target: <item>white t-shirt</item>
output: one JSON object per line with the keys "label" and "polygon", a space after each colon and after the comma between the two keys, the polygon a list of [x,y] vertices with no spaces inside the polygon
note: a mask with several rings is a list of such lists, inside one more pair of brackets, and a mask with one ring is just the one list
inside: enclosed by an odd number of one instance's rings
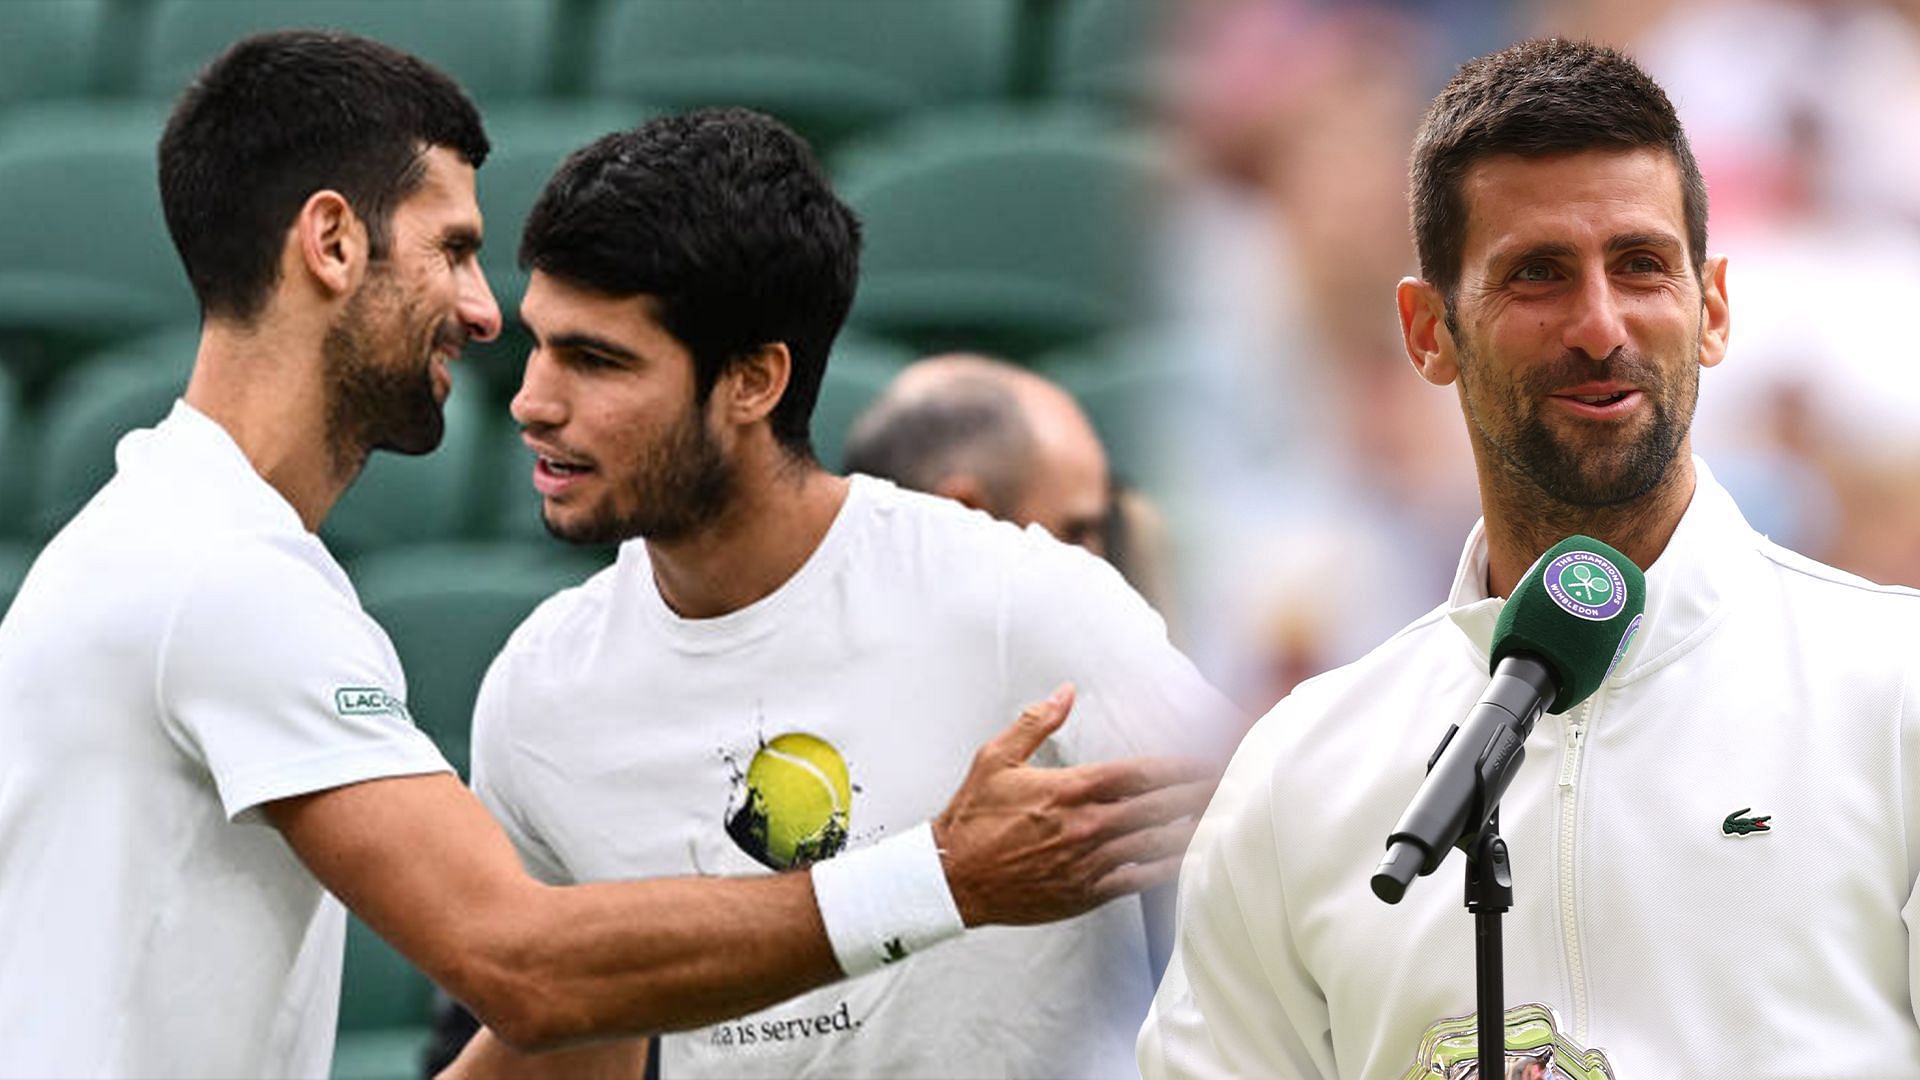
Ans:
{"label": "white t-shirt", "polygon": [[[1602,687],[1572,711],[1539,719],[1499,811],[1514,881],[1513,909],[1503,918],[1505,1006],[1545,1005],[1573,1052],[1603,1053],[1619,1078],[1909,1079],[1920,1075],[1920,1022],[1915,1015],[1920,905],[1920,592],[1870,584],[1778,547],[1757,534],[1698,460],[1696,492],[1665,550],[1647,570],[1645,621]],[[1384,1080],[1445,1075],[1451,1055],[1471,1048],[1476,994],[1473,919],[1463,906],[1464,857],[1456,851],[1391,907],[1367,886],[1447,724],[1464,717],[1488,684],[1489,649],[1504,600],[1487,596],[1487,541],[1475,528],[1448,601],[1356,663],[1305,682],[1256,725],[1236,755],[1182,867],[1178,944],[1139,1041],[1140,1072],[1150,1080],[1284,1077],[1308,1080]],[[1515,1041],[1529,1047],[1544,1031],[1539,1017]]]}
{"label": "white t-shirt", "polygon": [[158,428],[129,434],[118,447],[118,474],[41,553],[0,628],[0,980],[0,1076],[322,1077],[331,1065],[345,915],[256,809],[264,802],[378,777],[446,770],[446,763],[405,714],[402,670],[384,632],[364,614],[342,570],[218,425],[181,402]]}
{"label": "white t-shirt", "polygon": [[[714,619],[682,620],[661,601],[643,542],[625,544],[616,565],[546,603],[518,630],[489,672],[476,707],[473,784],[513,836],[532,872],[555,884],[682,874],[764,874],[812,840],[818,853],[865,845],[938,815],[981,744],[1063,680],[1077,683],[1079,700],[1065,727],[1035,758],[1045,764],[1157,752],[1222,755],[1238,733],[1226,704],[1168,642],[1163,623],[1109,566],[1034,529],[1024,531],[953,504],[858,476],[821,546],[790,580],[754,605]],[[859,979],[827,987],[750,1016],[662,1039],[664,1076],[1102,1077],[1131,1075],[1131,1041],[1152,992],[1138,903],[1129,897],[1069,922],[1038,928],[985,928]],[[831,808],[844,794],[846,816],[809,834],[799,815]]]}

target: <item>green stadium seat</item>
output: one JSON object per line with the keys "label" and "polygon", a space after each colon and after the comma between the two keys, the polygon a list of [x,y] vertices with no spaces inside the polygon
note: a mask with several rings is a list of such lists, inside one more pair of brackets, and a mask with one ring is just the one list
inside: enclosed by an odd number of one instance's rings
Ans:
{"label": "green stadium seat", "polygon": [[455,368],[454,389],[444,406],[445,434],[439,449],[418,457],[377,451],[322,525],[319,533],[337,557],[344,558],[385,546],[453,539],[466,534],[473,525],[483,447],[493,406],[480,379],[465,377]]}
{"label": "green stadium seat", "polygon": [[114,450],[121,436],[137,428],[149,427],[163,420],[186,385],[197,347],[198,327],[175,327],[93,356],[66,373],[52,389],[41,410],[42,420],[38,448],[29,458],[34,462],[34,481],[29,501],[29,532],[49,537],[115,474]]}
{"label": "green stadium seat", "polygon": [[108,0],[9,0],[4,9],[5,31],[0,33],[0,104],[36,99],[84,96],[95,89],[98,60],[108,16]]}
{"label": "green stadium seat", "polygon": [[1088,414],[1107,449],[1115,476],[1130,483],[1151,485],[1165,478],[1158,476],[1163,458],[1160,440],[1168,436],[1168,409],[1191,397],[1191,366],[1183,365],[1176,347],[1162,335],[1136,330],[1105,337],[1092,343],[1040,357],[1033,367],[1067,388]]}
{"label": "green stadium seat", "polygon": [[836,342],[823,378],[820,395],[812,417],[811,436],[817,457],[827,469],[838,471],[842,464],[844,441],[855,420],[872,404],[900,370],[916,358],[916,354],[904,345],[852,332],[843,332]]}
{"label": "green stadium seat", "polygon": [[1063,5],[1049,68],[1048,91],[1055,96],[1094,102],[1129,110],[1141,110],[1155,103],[1162,89],[1165,23],[1173,6],[1153,0],[1069,0]]}
{"label": "green stadium seat", "polygon": [[0,536],[23,534],[27,523],[27,502],[38,466],[33,451],[33,417],[22,410],[16,381],[4,366],[0,366]]}
{"label": "green stadium seat", "polygon": [[592,92],[627,96],[679,109],[733,103],[772,112],[820,144],[834,141],[849,133],[886,123],[925,107],[1000,97],[1009,85],[1019,0],[970,0],[942,3],[896,0],[612,0],[603,11],[586,83]]}
{"label": "green stadium seat", "polygon": [[358,918],[350,913],[335,1052],[331,1075],[336,1080],[416,1080],[421,1071],[421,1056],[430,1034],[433,1017],[433,983]]}
{"label": "green stadium seat", "polygon": [[452,543],[395,548],[356,559],[349,569],[365,608],[390,635],[407,677],[409,709],[418,725],[434,739],[462,775],[466,776],[472,708],[485,671],[516,626],[545,598],[588,577],[599,565],[596,558],[555,542]]}
{"label": "green stadium seat", "polygon": [[39,550],[35,544],[16,541],[0,541],[0,616],[4,613],[10,605]]}
{"label": "green stadium seat", "polygon": [[236,40],[256,32],[287,28],[337,29],[356,33],[413,53],[445,70],[479,101],[532,96],[548,91],[559,6],[554,0],[277,0],[265,3],[230,0],[159,0],[152,14],[152,24],[136,82],[140,93],[169,98],[179,93],[200,69]]}
{"label": "green stadium seat", "polygon": [[490,439],[485,467],[488,474],[487,486],[492,493],[493,503],[487,510],[489,528],[484,532],[500,539],[553,542],[543,524],[540,495],[532,486],[531,473],[533,457],[520,440],[517,427],[509,415]]}
{"label": "green stadium seat", "polygon": [[1143,298],[1141,241],[1149,216],[1155,161],[1145,145],[1102,118],[1078,111],[995,110],[930,116],[851,149],[839,160],[840,191],[864,221],[866,241],[862,286],[851,318],[864,329],[911,342],[926,350],[964,348],[1022,356],[1117,328],[1139,317]]}
{"label": "green stadium seat", "polygon": [[100,105],[67,102],[10,110],[0,117],[0,204],[8,208],[0,218],[0,334],[12,343],[54,340],[60,348],[44,347],[23,363],[43,369],[76,347],[85,348],[169,323],[196,320],[198,309],[165,227],[158,192],[155,151],[166,110],[151,103]]}

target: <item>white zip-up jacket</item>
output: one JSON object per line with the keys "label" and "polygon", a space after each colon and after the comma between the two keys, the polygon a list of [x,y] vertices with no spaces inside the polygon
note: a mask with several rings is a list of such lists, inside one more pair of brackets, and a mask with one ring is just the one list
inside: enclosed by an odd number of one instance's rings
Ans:
{"label": "white zip-up jacket", "polygon": [[[1588,701],[1565,715],[1542,717],[1500,811],[1511,856],[1516,903],[1504,921],[1506,1005],[1546,1003],[1574,1043],[1603,1050],[1620,1080],[1669,1077],[1790,1080],[1920,1077],[1920,1024],[1916,1023],[1915,873],[1920,864],[1920,592],[1871,584],[1776,546],[1754,531],[1699,461],[1696,494],[1666,550],[1648,571],[1646,620],[1616,671]],[[1456,852],[1393,907],[1372,895],[1368,881],[1446,726],[1463,718],[1487,685],[1489,640],[1504,600],[1487,597],[1485,538],[1475,527],[1448,601],[1357,662],[1303,684],[1259,722],[1241,746],[1191,848],[1182,877],[1177,950],[1138,1041],[1144,1077],[1403,1078],[1435,1022],[1475,1011],[1474,924],[1463,904],[1463,855]]]}

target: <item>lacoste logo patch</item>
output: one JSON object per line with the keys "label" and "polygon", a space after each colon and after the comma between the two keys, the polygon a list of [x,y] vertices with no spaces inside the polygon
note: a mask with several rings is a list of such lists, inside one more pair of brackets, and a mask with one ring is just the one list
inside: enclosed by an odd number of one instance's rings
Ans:
{"label": "lacoste logo patch", "polygon": [[369,687],[345,687],[335,690],[335,702],[338,713],[343,716],[391,715],[410,720],[405,704],[382,689]]}
{"label": "lacoste logo patch", "polygon": [[1744,836],[1753,834],[1770,832],[1769,822],[1772,815],[1760,815],[1750,818],[1742,816],[1748,814],[1752,808],[1743,808],[1730,814],[1723,820],[1722,827],[1723,836]]}

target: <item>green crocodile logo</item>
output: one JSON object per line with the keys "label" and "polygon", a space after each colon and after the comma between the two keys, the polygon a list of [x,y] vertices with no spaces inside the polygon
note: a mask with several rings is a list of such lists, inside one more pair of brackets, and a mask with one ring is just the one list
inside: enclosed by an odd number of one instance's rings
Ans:
{"label": "green crocodile logo", "polygon": [[1763,833],[1771,831],[1768,822],[1772,815],[1761,815],[1751,818],[1742,817],[1752,809],[1743,808],[1730,814],[1723,820],[1722,829],[1724,835],[1733,836],[1743,836],[1756,833]]}

